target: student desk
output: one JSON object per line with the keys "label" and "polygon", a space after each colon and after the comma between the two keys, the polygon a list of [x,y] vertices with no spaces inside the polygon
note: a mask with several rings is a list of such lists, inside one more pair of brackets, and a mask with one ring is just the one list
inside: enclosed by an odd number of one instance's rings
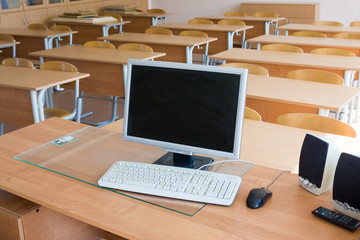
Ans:
{"label": "student desk", "polygon": [[178,35],[181,31],[188,30],[195,30],[202,31],[207,33],[209,37],[213,37],[217,39],[216,43],[212,45],[209,49],[209,54],[213,54],[229,49],[233,48],[233,38],[236,33],[243,32],[243,44],[245,41],[246,30],[254,28],[251,26],[239,26],[233,25],[203,24],[199,24],[177,23],[167,23],[165,24],[160,24],[151,27],[160,27],[170,29],[174,34]]}
{"label": "student desk", "polygon": [[323,114],[318,109],[325,109],[335,111],[344,111],[344,113],[348,113],[348,116],[341,114],[342,120],[350,122],[351,117],[352,119],[352,111],[345,111],[345,109],[360,93],[360,89],[358,88],[341,86],[337,85],[305,81],[283,78],[255,75],[249,74],[248,77],[247,94],[246,105],[258,111],[262,117],[262,120],[268,122],[275,122],[278,116],[286,113],[297,112],[304,112],[318,114]]}
{"label": "student desk", "polygon": [[307,24],[288,24],[278,27],[279,31],[281,29],[285,30],[285,35],[291,35],[293,32],[298,31],[315,31],[325,33],[328,37],[332,37],[334,35],[338,33],[344,32],[353,33],[360,33],[360,27],[339,26],[326,26]]}
{"label": "student desk", "polygon": [[38,104],[38,94],[39,94],[49,88],[57,85],[74,81],[80,79],[88,77],[89,73],[79,73],[56,71],[35,69],[29,68],[19,67],[0,65],[0,122],[4,122],[20,126],[24,126],[44,120],[43,104]]}
{"label": "student desk", "polygon": [[129,21],[120,21],[122,22],[114,21],[110,21],[94,23],[90,23],[78,22],[76,20],[69,18],[65,18],[57,17],[50,20],[49,23],[56,24],[67,25],[73,30],[79,31],[73,41],[74,44],[83,44],[88,41],[96,40],[99,37],[104,36],[108,36],[111,28],[115,29],[119,28],[116,32],[121,33],[123,25],[129,23]]}
{"label": "student desk", "polygon": [[[165,56],[165,53],[151,52],[129,51],[101,48],[92,48],[81,46],[63,46],[61,47],[29,53],[32,57],[40,57],[40,62],[57,60],[69,62],[76,66],[79,71],[90,73],[90,78],[85,82],[80,85],[80,90],[82,91],[113,96],[125,97],[124,90],[124,82],[126,78],[127,61],[131,58],[135,59],[150,60],[164,56]],[[115,120],[116,106],[116,97],[114,97],[111,121]]]}
{"label": "student desk", "polygon": [[174,35],[172,36],[157,34],[133,33],[127,33],[127,32],[120,34],[116,34],[105,37],[97,38],[101,40],[106,40],[112,42],[117,48],[119,44],[128,43],[141,43],[146,44],[152,47],[154,51],[159,52],[164,52],[167,54],[160,60],[164,61],[181,62],[192,63],[192,54],[195,47],[200,46],[204,44],[208,45],[211,41],[212,42],[216,41],[216,38],[192,37]]}
{"label": "student desk", "polygon": [[257,49],[260,49],[261,44],[288,44],[297,46],[302,48],[305,52],[309,52],[314,49],[319,48],[337,48],[349,50],[353,52],[358,56],[360,56],[360,40],[352,39],[325,38],[307,37],[288,36],[278,35],[263,35],[247,40],[248,48],[251,48],[251,43],[257,44]]}
{"label": "student desk", "polygon": [[336,73],[343,77],[345,86],[350,86],[352,81],[354,78],[354,71],[360,71],[360,57],[353,57],[329,55],[325,55],[305,53],[286,52],[276,51],[269,51],[255,50],[238,48],[235,48],[210,56],[210,58],[224,60],[228,62],[244,62],[258,64],[267,68],[270,76],[282,77],[286,77],[287,73],[290,71],[298,69],[304,69],[308,68],[325,70]]}
{"label": "student desk", "polygon": [[[0,49],[7,48],[12,48],[12,57],[16,57],[16,45],[19,44],[20,44],[20,42],[14,41],[15,42],[9,41],[4,41],[0,40]],[[0,50],[0,54],[2,51],[3,50]]]}
{"label": "student desk", "polygon": [[230,16],[225,16],[209,15],[211,16],[197,17],[198,18],[203,18],[211,20],[215,22],[216,23],[221,20],[226,19],[235,19],[243,21],[247,24],[246,25],[254,26],[254,28],[248,31],[247,30],[247,34],[246,39],[252,38],[263,34],[268,35],[270,34],[270,27],[271,25],[275,25],[274,33],[278,32],[277,31],[277,26],[279,21],[282,21],[287,19],[283,17],[260,17],[246,16],[242,17]]}
{"label": "student desk", "polygon": [[[131,239],[197,239],[239,239],[239,238],[264,240],[275,239],[337,239],[357,239],[360,233],[360,229],[351,232],[335,226],[312,215],[311,211],[321,205],[332,209],[332,194],[328,192],[320,196],[315,196],[299,186],[297,174],[284,174],[270,187],[274,196],[261,208],[256,210],[248,209],[245,202],[250,189],[257,187],[267,187],[282,171],[260,166],[256,166],[243,176],[243,180],[234,203],[228,207],[207,205],[192,217],[184,215],[111,192],[23,162],[13,159],[13,156],[84,127],[84,125],[60,119],[53,118],[29,127],[18,130],[0,137],[0,188],[66,215],[126,238]],[[124,141],[119,147],[119,160],[124,160],[135,157],[141,158],[145,161],[151,161],[162,153],[162,149]],[[271,145],[283,137],[288,140],[281,147],[283,152],[287,151],[286,146],[301,142],[306,131],[302,134],[293,134],[293,128],[287,127],[288,131],[282,136],[278,134],[269,137]],[[277,156],[264,151],[266,158],[275,160]],[[262,145],[257,144],[256,151],[261,152]],[[258,122],[259,126],[264,123]]]}
{"label": "student desk", "polygon": [[51,49],[53,46],[53,39],[60,37],[71,36],[78,31],[71,31],[49,30],[23,29],[5,29],[0,31],[0,33],[5,34],[9,34],[13,36],[17,41],[21,42],[17,49],[17,56],[24,58],[29,58],[28,52],[35,51],[46,49]]}
{"label": "student desk", "polygon": [[169,16],[174,14],[170,13],[154,13],[140,12],[136,12],[138,13],[134,13],[128,14],[122,13],[120,14],[122,17],[124,21],[130,21],[130,23],[124,26],[124,32],[131,32],[144,33],[146,29],[153,25],[157,25],[158,24],[158,20],[162,20],[163,23],[166,23],[168,15]]}

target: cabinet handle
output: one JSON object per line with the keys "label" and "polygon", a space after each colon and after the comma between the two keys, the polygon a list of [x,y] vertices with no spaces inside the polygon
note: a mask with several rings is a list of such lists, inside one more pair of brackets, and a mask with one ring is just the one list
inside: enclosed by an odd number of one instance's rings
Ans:
{"label": "cabinet handle", "polygon": [[24,16],[23,21],[23,25],[26,25],[26,20]]}
{"label": "cabinet handle", "polygon": [[27,17],[27,24],[29,24],[29,17]]}

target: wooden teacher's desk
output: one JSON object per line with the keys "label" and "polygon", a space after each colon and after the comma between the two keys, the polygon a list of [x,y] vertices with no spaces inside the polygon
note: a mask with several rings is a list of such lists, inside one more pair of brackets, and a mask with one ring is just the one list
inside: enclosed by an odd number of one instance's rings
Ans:
{"label": "wooden teacher's desk", "polygon": [[309,52],[314,49],[319,48],[337,48],[349,50],[353,52],[358,56],[360,56],[360,40],[352,39],[325,38],[309,37],[288,36],[278,35],[263,35],[258,37],[252,38],[247,40],[248,48],[251,48],[251,44],[257,44],[257,49],[261,49],[261,44],[265,45],[268,44],[288,44],[297,46],[301,48],[306,52]]}
{"label": "wooden teacher's desk", "polygon": [[22,43],[17,47],[17,57],[29,58],[28,52],[41,50],[46,49],[50,49],[53,47],[53,43],[55,38],[69,36],[78,32],[76,31],[49,30],[25,29],[5,29],[0,31],[0,33],[4,34],[8,34],[14,36],[15,40]]}
{"label": "wooden teacher's desk", "polygon": [[[273,25],[277,26],[278,22],[286,20],[286,18],[282,17],[261,17],[245,16],[241,17],[233,16],[223,16],[209,15],[211,16],[197,17],[198,18],[203,18],[211,20],[216,23],[221,20],[226,19],[235,19],[243,21],[247,24],[246,25],[254,26],[254,28],[247,31],[246,35],[246,39],[252,38],[263,34],[268,35],[270,34],[270,26]],[[276,33],[276,27],[273,32]]]}
{"label": "wooden teacher's desk", "polygon": [[151,27],[160,27],[170,29],[173,33],[177,35],[182,31],[187,30],[195,30],[202,31],[207,33],[209,37],[217,38],[216,44],[212,44],[209,50],[209,54],[213,54],[229,49],[233,48],[233,39],[235,34],[241,32],[243,37],[243,43],[245,40],[246,30],[254,28],[251,26],[245,26],[229,25],[207,24],[200,24],[178,23],[167,23],[165,24],[160,24]]}
{"label": "wooden teacher's desk", "polygon": [[192,55],[194,48],[203,45],[209,45],[210,42],[216,41],[216,38],[200,37],[195,37],[181,36],[175,35],[171,36],[158,34],[132,33],[125,33],[119,34],[115,34],[105,37],[98,38],[98,39],[110,41],[112,43],[117,47],[119,45],[123,43],[141,43],[146,44],[152,47],[154,51],[159,52],[164,52],[167,54],[160,60],[164,61],[181,62],[192,63]]}
{"label": "wooden teacher's desk", "polygon": [[[283,174],[270,188],[274,196],[261,209],[253,210],[246,207],[246,198],[251,188],[267,187],[282,171],[260,166],[255,166],[243,176],[243,181],[233,204],[228,207],[212,205],[206,205],[192,217],[112,192],[12,158],[16,155],[84,127],[84,125],[60,119],[53,118],[29,127],[18,130],[0,137],[0,188],[68,216],[129,239],[216,239],[307,239],[357,239],[360,233],[360,229],[351,232],[335,226],[312,215],[311,211],[320,205],[332,209],[332,196],[330,191],[320,196],[315,196],[299,186],[297,174]],[[118,160],[127,160],[137,158],[145,161],[151,161],[164,152],[159,148],[118,140],[123,142],[118,146]],[[304,134],[292,134],[292,128],[287,127],[288,131],[285,135],[288,141],[280,147],[287,151],[286,146],[302,141]],[[276,157],[271,152],[266,153],[266,158],[275,161]],[[272,144],[281,137],[277,134],[269,138]],[[261,152],[262,145],[257,144],[256,152]],[[245,160],[252,161],[250,157]],[[298,141],[292,141],[293,137]]]}
{"label": "wooden teacher's desk", "polygon": [[[284,78],[255,75],[249,74],[248,79],[246,105],[258,111],[262,117],[263,121],[271,122],[275,122],[278,116],[286,113],[297,112],[305,112],[317,114],[319,113],[319,109],[324,109],[334,111],[343,111],[344,113],[341,120],[348,121],[352,118],[352,111],[347,111],[346,107],[360,94],[360,88],[348,87],[331,84],[297,80]],[[348,113],[348,116],[344,115]]]}
{"label": "wooden teacher's desk", "polygon": [[131,22],[123,27],[125,33],[126,32],[131,32],[144,33],[146,29],[153,25],[157,25],[159,20],[163,22],[161,23],[166,23],[168,15],[169,16],[174,14],[172,13],[152,13],[142,12],[139,12],[135,13],[122,13],[120,14],[122,17],[124,21],[129,21]]}
{"label": "wooden teacher's desk", "polygon": [[292,70],[309,68],[329,71],[338,74],[344,78],[344,84],[349,87],[354,77],[354,71],[360,71],[360,57],[353,57],[330,55],[325,55],[305,53],[286,52],[276,51],[250,50],[250,49],[234,48],[211,56],[209,58],[224,60],[228,62],[244,62],[258,64],[267,68],[270,76],[281,77],[286,77],[287,73]]}
{"label": "wooden teacher's desk", "polygon": [[38,94],[43,91],[54,86],[74,81],[83,78],[90,76],[86,73],[78,73],[46,70],[0,65],[0,122],[10,123],[19,126],[26,126],[44,120],[43,105],[38,103]]}
{"label": "wooden teacher's desk", "polygon": [[114,32],[110,32],[110,33],[114,33],[116,30],[116,33],[122,32],[122,28],[124,24],[128,24],[130,21],[120,21],[122,22],[115,21],[111,21],[92,23],[79,22],[71,18],[64,18],[58,17],[50,20],[50,23],[68,25],[73,30],[79,31],[73,41],[74,44],[83,44],[88,41],[96,40],[98,37],[105,36],[109,36],[110,29],[115,28]]}
{"label": "wooden teacher's desk", "polygon": [[[0,40],[0,49],[8,48],[12,48],[12,57],[16,57],[16,45],[19,44],[20,44],[20,42],[14,41],[4,41]],[[0,50],[0,54],[2,51],[3,50]]]}
{"label": "wooden teacher's desk", "polygon": [[339,33],[345,32],[350,33],[360,33],[360,27],[339,26],[325,26],[321,25],[303,24],[288,24],[278,27],[279,31],[280,29],[285,30],[285,35],[291,35],[293,32],[298,31],[315,31],[324,33],[328,36],[326,37],[331,37],[336,34]]}

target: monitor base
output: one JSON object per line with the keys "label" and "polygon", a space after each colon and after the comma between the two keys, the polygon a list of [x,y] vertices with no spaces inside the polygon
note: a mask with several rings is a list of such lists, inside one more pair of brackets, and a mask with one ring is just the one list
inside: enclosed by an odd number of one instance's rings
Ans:
{"label": "monitor base", "polygon": [[[214,162],[214,159],[212,158],[200,156],[191,156],[175,153],[168,152],[163,156],[154,162],[153,164],[165,165],[181,167],[198,169],[199,168],[204,165]],[[202,170],[207,170],[209,166],[207,166],[201,169]]]}

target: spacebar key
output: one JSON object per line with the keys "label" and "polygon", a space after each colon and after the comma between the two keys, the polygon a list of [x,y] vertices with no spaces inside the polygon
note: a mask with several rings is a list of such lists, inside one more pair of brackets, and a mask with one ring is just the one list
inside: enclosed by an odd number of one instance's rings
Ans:
{"label": "spacebar key", "polygon": [[129,180],[123,180],[123,184],[131,185],[136,186],[142,187],[155,188],[156,184],[153,183],[141,182]]}

